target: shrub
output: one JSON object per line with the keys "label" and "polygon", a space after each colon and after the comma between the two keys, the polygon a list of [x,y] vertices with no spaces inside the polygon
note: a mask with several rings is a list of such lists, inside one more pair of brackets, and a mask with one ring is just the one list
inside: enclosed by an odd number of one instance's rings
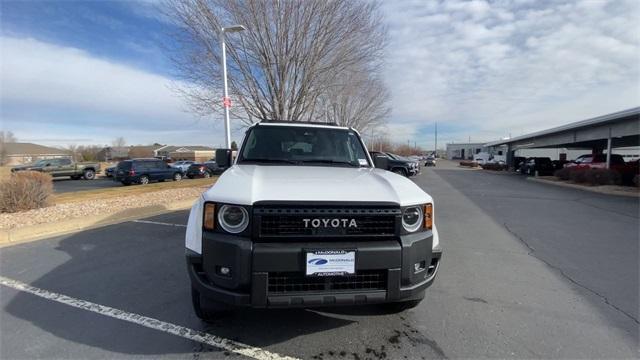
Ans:
{"label": "shrub", "polygon": [[596,169],[569,167],[571,168],[564,168],[556,171],[554,175],[560,179],[565,181],[570,180],[577,183],[585,183],[593,185],[604,185],[621,184],[621,177],[619,173],[610,169],[602,169],[594,168]]}
{"label": "shrub", "polygon": [[11,176],[0,181],[0,212],[16,212],[39,208],[49,205],[50,201],[50,197],[53,191],[52,176],[39,172],[27,171],[23,171],[12,174]]}
{"label": "shrub", "polygon": [[609,169],[589,169],[584,172],[585,180],[588,184],[595,185],[606,185],[621,184],[621,178],[620,174],[616,171]]}
{"label": "shrub", "polygon": [[586,175],[587,169],[581,168],[571,168],[569,177],[570,175],[570,180],[577,183],[585,183],[586,181]]}
{"label": "shrub", "polygon": [[461,166],[472,167],[476,167],[478,166],[477,162],[472,161],[468,160],[462,160],[464,161],[460,161],[459,165]]}
{"label": "shrub", "polygon": [[482,169],[487,170],[491,170],[500,171],[507,170],[507,168],[508,168],[506,164],[494,163],[489,163],[481,165]]}

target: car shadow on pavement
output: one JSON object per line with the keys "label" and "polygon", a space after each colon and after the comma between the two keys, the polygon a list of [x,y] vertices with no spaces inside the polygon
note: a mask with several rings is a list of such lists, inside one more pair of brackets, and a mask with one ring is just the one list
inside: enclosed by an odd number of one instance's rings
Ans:
{"label": "car shadow on pavement", "polygon": [[[197,330],[205,331],[217,336],[261,347],[279,343],[293,338],[350,325],[353,321],[321,314],[315,311],[301,309],[281,310],[238,310],[225,315],[211,323],[205,323],[196,317],[191,307],[190,288],[184,253],[184,227],[127,222],[58,238],[4,248],[2,256],[3,276],[26,282],[35,287]],[[188,353],[217,350],[182,338],[48,300],[23,292],[18,292],[8,303],[4,310],[16,318],[24,320],[50,334],[67,341],[121,354],[155,354]],[[185,224],[188,212],[182,211],[153,218],[160,222]],[[65,354],[30,354],[26,357],[65,357]],[[31,275],[24,267],[34,263],[34,273],[41,272],[41,276]],[[15,326],[24,326],[18,321]]]}

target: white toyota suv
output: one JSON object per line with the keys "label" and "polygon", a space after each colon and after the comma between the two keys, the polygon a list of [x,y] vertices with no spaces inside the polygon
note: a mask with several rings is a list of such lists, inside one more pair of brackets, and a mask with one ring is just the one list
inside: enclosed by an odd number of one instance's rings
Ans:
{"label": "white toyota suv", "polygon": [[[424,297],[425,289],[434,282],[442,252],[434,220],[433,199],[408,178],[375,167],[386,168],[385,158],[371,159],[357,131],[349,128],[325,124],[269,121],[258,123],[248,129],[234,164],[196,201],[190,212],[186,234],[186,257],[192,288],[192,300],[196,315],[207,321],[219,311],[233,307],[311,307],[387,303],[401,309],[416,306]],[[230,151],[221,149],[216,152],[217,163],[225,166],[231,162]]]}

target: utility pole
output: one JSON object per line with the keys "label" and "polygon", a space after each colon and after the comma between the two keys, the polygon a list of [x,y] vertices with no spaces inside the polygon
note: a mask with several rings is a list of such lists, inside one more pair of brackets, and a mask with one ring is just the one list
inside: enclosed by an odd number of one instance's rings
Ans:
{"label": "utility pole", "polygon": [[435,141],[434,150],[435,156],[437,159],[437,122],[435,122]]}

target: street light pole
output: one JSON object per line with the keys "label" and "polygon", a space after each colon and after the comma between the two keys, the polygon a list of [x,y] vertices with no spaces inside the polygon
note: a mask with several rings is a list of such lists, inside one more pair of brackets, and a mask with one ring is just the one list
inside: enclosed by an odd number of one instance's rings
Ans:
{"label": "street light pole", "polygon": [[225,135],[225,145],[227,149],[231,149],[230,123],[229,110],[231,105],[231,101],[228,95],[227,69],[226,60],[226,51],[225,34],[228,32],[237,32],[247,30],[243,25],[233,25],[228,27],[222,27],[221,29],[220,38],[222,54],[223,82],[223,102],[225,122],[224,121]]}

